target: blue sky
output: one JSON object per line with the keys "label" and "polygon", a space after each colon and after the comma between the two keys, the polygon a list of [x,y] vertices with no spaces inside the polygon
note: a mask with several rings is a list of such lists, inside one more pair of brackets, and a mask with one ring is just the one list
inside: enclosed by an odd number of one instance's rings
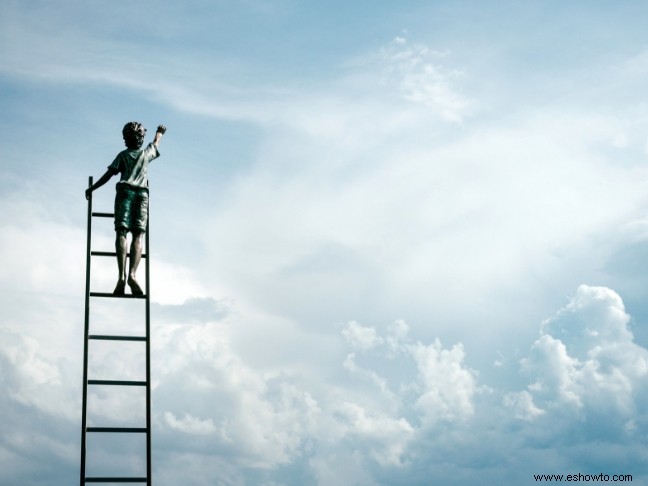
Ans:
{"label": "blue sky", "polygon": [[[635,482],[647,481],[648,311],[646,300],[648,253],[648,104],[644,94],[648,73],[648,6],[643,2],[546,2],[408,1],[399,2],[191,1],[176,4],[5,0],[0,6],[0,161],[1,336],[0,343],[0,485],[58,485],[76,482],[79,464],[86,203],[83,194],[89,176],[99,177],[123,146],[120,130],[127,121],[140,120],[152,134],[160,122],[169,127],[150,171],[153,323],[154,482],[161,485],[270,485],[533,484],[533,473],[632,474]],[[93,467],[100,472],[141,471],[138,444],[92,443]],[[105,347],[95,351],[90,372],[105,378],[142,373],[138,350]],[[89,404],[96,424],[112,423],[125,415],[141,421],[139,395],[94,393]],[[93,306],[92,325],[107,332],[136,330],[138,307]],[[97,264],[92,288],[110,291],[117,273],[113,261]],[[109,222],[94,234],[96,249],[111,249],[114,237]],[[95,193],[95,208],[110,210],[114,193],[112,183]]]}

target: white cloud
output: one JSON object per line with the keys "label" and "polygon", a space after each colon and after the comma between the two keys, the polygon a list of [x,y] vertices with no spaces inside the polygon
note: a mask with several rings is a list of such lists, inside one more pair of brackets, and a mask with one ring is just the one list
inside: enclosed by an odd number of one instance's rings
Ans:
{"label": "white cloud", "polygon": [[364,327],[354,321],[350,321],[341,333],[349,343],[355,348],[365,351],[382,344],[383,339],[377,335],[376,329],[372,327]]}
{"label": "white cloud", "polygon": [[422,387],[422,393],[416,403],[422,412],[426,423],[434,423],[440,420],[456,421],[472,416],[474,409],[474,397],[476,390],[476,380],[473,372],[465,368],[463,361],[465,356],[462,345],[458,344],[449,349],[444,349],[437,339],[433,344],[428,346],[418,343],[409,349],[417,363]]}
{"label": "white cloud", "polygon": [[[169,467],[198,468],[201,473],[190,473],[190,484],[199,484],[213,471],[212,462],[222,460],[227,484],[244,484],[265,474],[265,481],[277,481],[282,468],[302,468],[315,484],[398,484],[402,479],[417,485],[433,479],[442,481],[462,474],[457,484],[471,484],[477,477],[507,478],[507,469],[471,469],[475,460],[499,461],[498,454],[507,455],[509,463],[526,469],[560,463],[580,464],[577,450],[559,449],[562,458],[528,459],[537,453],[535,441],[548,441],[562,448],[567,432],[577,435],[605,415],[625,440],[641,436],[645,427],[643,397],[646,375],[646,350],[634,344],[621,298],[609,289],[580,286],[572,300],[552,318],[542,323],[543,333],[521,365],[530,385],[523,391],[487,391],[477,378],[477,373],[466,366],[466,355],[461,343],[445,348],[438,339],[428,344],[414,339],[409,325],[400,319],[382,328],[350,321],[340,330],[338,339],[350,352],[338,361],[324,354],[319,362],[330,376],[343,369],[347,378],[326,383],[306,367],[293,366],[290,371],[270,372],[251,365],[237,351],[236,329],[247,318],[232,302],[224,314],[217,301],[200,299],[181,305],[159,306],[158,312],[165,317],[156,323],[154,346],[156,469],[159,475]],[[78,390],[63,390],[76,368],[53,358],[59,351],[50,349],[46,355],[36,339],[5,338],[3,377],[10,369],[19,374],[21,398],[10,394],[7,411],[13,414],[17,403],[32,407],[57,422],[64,408],[78,398]],[[66,420],[73,424],[70,443],[53,441],[47,431],[36,448],[59,455],[59,460],[75,466],[76,412]],[[107,418],[109,409],[120,414],[134,406],[128,401],[99,396],[94,410]],[[46,386],[51,403],[35,400]],[[5,436],[7,442],[19,440],[12,431]],[[173,484],[170,472],[160,484]],[[51,401],[57,393],[64,400]],[[522,430],[512,422],[520,419]]]}
{"label": "white cloud", "polygon": [[394,419],[384,415],[369,415],[365,409],[356,404],[347,402],[342,404],[337,408],[337,412],[348,425],[346,433],[352,437],[359,437],[363,443],[368,443],[369,453],[380,465],[401,465],[406,446],[413,434],[414,428],[403,418]]}
{"label": "white cloud", "polygon": [[451,122],[457,122],[462,121],[471,105],[470,101],[458,93],[454,85],[461,75],[459,71],[448,69],[441,64],[442,60],[448,58],[448,53],[436,51],[423,44],[410,44],[404,37],[396,37],[390,44],[382,49],[379,54],[388,83],[396,88],[404,99],[422,104],[434,110],[444,119]]}
{"label": "white cloud", "polygon": [[[338,484],[350,484],[366,475],[366,468],[403,468],[412,460],[411,447],[424,430],[434,430],[442,424],[461,424],[473,415],[476,385],[475,375],[463,363],[464,355],[460,345],[446,349],[438,341],[428,346],[408,338],[406,323],[400,320],[387,327],[384,333],[351,320],[342,330],[341,336],[355,352],[348,355],[342,364],[349,373],[348,379],[325,386],[310,384],[305,368],[295,368],[289,373],[264,373],[252,368],[238,356],[232,346],[231,333],[237,324],[229,316],[222,324],[160,325],[155,331],[160,338],[154,354],[166,357],[156,369],[156,400],[171,406],[163,414],[162,433],[165,442],[172,439],[167,428],[205,437],[200,441],[207,450],[227,448],[230,460],[245,468],[271,469],[307,459],[322,484],[332,484],[338,455],[344,450],[351,451],[355,459],[346,465],[355,473]],[[201,396],[200,401],[179,400],[177,396]]]}
{"label": "white cloud", "polygon": [[61,363],[63,356],[53,359],[51,350],[47,351],[42,349],[41,342],[28,335],[23,336],[3,331],[3,344],[0,348],[0,356],[3,360],[4,380],[5,391],[11,399],[26,406],[31,407],[56,417],[61,417],[67,420],[74,420],[79,409],[73,397],[78,388],[72,385],[67,374],[63,374],[62,368],[69,372],[69,363]]}
{"label": "white cloud", "polygon": [[[156,355],[167,357],[155,368],[156,382],[156,393],[170,409],[164,410],[164,420],[169,427],[196,434],[205,424],[204,433],[215,434],[211,447],[228,445],[232,459],[245,466],[268,468],[290,461],[299,450],[318,413],[318,404],[309,394],[292,386],[289,379],[260,373],[247,365],[231,350],[228,325],[204,324],[191,326],[171,325],[159,325],[155,332],[162,337],[156,346]],[[180,400],[172,398],[178,394],[188,397]],[[194,396],[201,396],[200,402],[193,400]],[[186,418],[200,416],[199,420]],[[182,413],[183,419],[175,418]]]}
{"label": "white cloud", "polygon": [[513,410],[515,418],[525,420],[532,420],[544,414],[546,412],[539,408],[534,404],[533,397],[527,390],[517,393],[509,393],[504,396],[504,405]]}
{"label": "white cloud", "polygon": [[184,433],[196,435],[208,435],[214,433],[216,430],[212,419],[201,420],[201,419],[194,417],[189,414],[185,414],[182,418],[177,418],[173,413],[165,412],[164,415],[165,422],[173,429],[177,430]]}
{"label": "white cloud", "polygon": [[[259,164],[229,189],[227,205],[209,215],[199,238],[218,243],[206,250],[205,263],[214,284],[228,283],[236,295],[245,295],[252,306],[296,319],[298,325],[312,329],[352,318],[365,322],[383,315],[397,316],[406,311],[423,320],[434,314],[441,339],[454,339],[462,332],[465,346],[478,346],[483,338],[472,332],[476,319],[483,318],[503,333],[518,328],[517,312],[532,304],[541,318],[537,290],[548,301],[554,299],[539,287],[572,288],[573,275],[592,275],[597,263],[605,259],[620,242],[606,237],[607,230],[637,219],[642,206],[644,169],[619,166],[592,150],[617,122],[550,107],[500,125],[491,125],[444,138],[423,133],[440,129],[438,122],[412,108],[413,123],[383,131],[390,114],[408,110],[381,102],[377,110],[352,100],[347,105],[324,108],[365,122],[345,126],[342,142],[335,137],[304,135],[299,126],[282,128],[276,138],[268,138],[260,149]],[[491,341],[483,350],[502,345],[498,332],[482,337]],[[321,110],[304,110],[316,119]],[[532,333],[530,323],[523,332]]]}
{"label": "white cloud", "polygon": [[[55,218],[52,209],[37,192],[40,188],[28,183],[22,183],[19,191],[14,191],[1,195],[0,203],[6,212],[0,219],[0,251],[5,255],[12,255],[12,258],[6,258],[0,280],[0,286],[7,292],[17,291],[36,292],[55,292],[68,296],[83,290],[84,277],[84,237],[85,233],[74,227],[60,222],[60,218]],[[55,281],[59,285],[51,285]]]}
{"label": "white cloud", "polygon": [[543,322],[542,330],[543,334],[549,334],[565,342],[575,356],[584,357],[587,353],[600,346],[609,346],[622,343],[627,345],[633,341],[633,333],[627,328],[631,318],[626,312],[623,302],[620,296],[610,289],[602,287],[591,287],[583,285],[579,287],[575,295],[567,306],[554,317]]}
{"label": "white cloud", "polygon": [[582,406],[580,394],[575,391],[574,382],[580,363],[575,359],[569,356],[563,343],[549,336],[545,335],[536,341],[531,350],[530,356],[522,361],[522,369],[528,373],[543,368],[540,372],[539,380],[533,382],[529,387],[533,391],[547,395],[553,399],[557,394],[560,401],[578,407]]}
{"label": "white cloud", "polygon": [[570,302],[553,317],[542,323],[542,336],[533,344],[529,356],[521,361],[523,371],[532,381],[525,395],[544,409],[556,414],[568,410],[590,420],[599,415],[618,416],[624,423],[642,407],[643,391],[648,383],[648,351],[633,342],[633,336],[628,327],[631,318],[626,312],[620,296],[608,288],[581,285]]}

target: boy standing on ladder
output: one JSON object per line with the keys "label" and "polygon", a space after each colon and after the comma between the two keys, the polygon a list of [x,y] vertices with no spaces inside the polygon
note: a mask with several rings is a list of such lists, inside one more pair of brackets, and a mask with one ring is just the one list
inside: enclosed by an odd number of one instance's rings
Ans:
{"label": "boy standing on ladder", "polygon": [[[98,181],[85,191],[86,199],[90,198],[92,192],[102,186],[111,179],[114,175],[121,174],[120,181],[116,184],[115,212],[116,249],[119,278],[113,294],[118,295],[124,295],[126,282],[134,295],[144,295],[136,279],[136,272],[141,258],[142,248],[142,237],[146,231],[148,216],[148,182],[147,171],[149,162],[160,156],[158,149],[159,141],[167,128],[163,125],[158,125],[154,140],[142,149],[146,130],[140,122],[129,122],[124,127],[122,132],[125,144],[127,148],[118,154],[105,173]],[[127,234],[130,230],[132,234],[128,275],[126,271]]]}

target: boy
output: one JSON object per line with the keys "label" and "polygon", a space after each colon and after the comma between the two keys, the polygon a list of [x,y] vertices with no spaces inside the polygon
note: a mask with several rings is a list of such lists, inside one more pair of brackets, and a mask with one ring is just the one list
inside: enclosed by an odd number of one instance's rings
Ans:
{"label": "boy", "polygon": [[[92,192],[102,186],[115,175],[121,174],[120,181],[116,184],[115,213],[116,248],[119,277],[113,295],[124,295],[127,282],[133,295],[143,295],[143,291],[136,280],[136,272],[141,258],[142,248],[142,237],[146,230],[148,215],[148,184],[147,171],[149,162],[160,156],[158,149],[159,142],[166,129],[165,125],[159,125],[152,143],[142,149],[146,129],[139,122],[129,122],[124,127],[122,132],[125,144],[127,148],[118,154],[105,173],[98,181],[85,191],[86,199],[90,198]],[[130,230],[132,237],[128,275],[125,271],[126,266],[127,234]]]}

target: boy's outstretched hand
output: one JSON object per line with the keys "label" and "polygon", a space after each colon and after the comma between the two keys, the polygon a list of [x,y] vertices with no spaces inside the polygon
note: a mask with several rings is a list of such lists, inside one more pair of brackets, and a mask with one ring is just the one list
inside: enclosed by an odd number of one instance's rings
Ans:
{"label": "boy's outstretched hand", "polygon": [[160,124],[157,128],[153,143],[156,147],[158,145],[160,140],[162,136],[166,131],[166,126]]}

